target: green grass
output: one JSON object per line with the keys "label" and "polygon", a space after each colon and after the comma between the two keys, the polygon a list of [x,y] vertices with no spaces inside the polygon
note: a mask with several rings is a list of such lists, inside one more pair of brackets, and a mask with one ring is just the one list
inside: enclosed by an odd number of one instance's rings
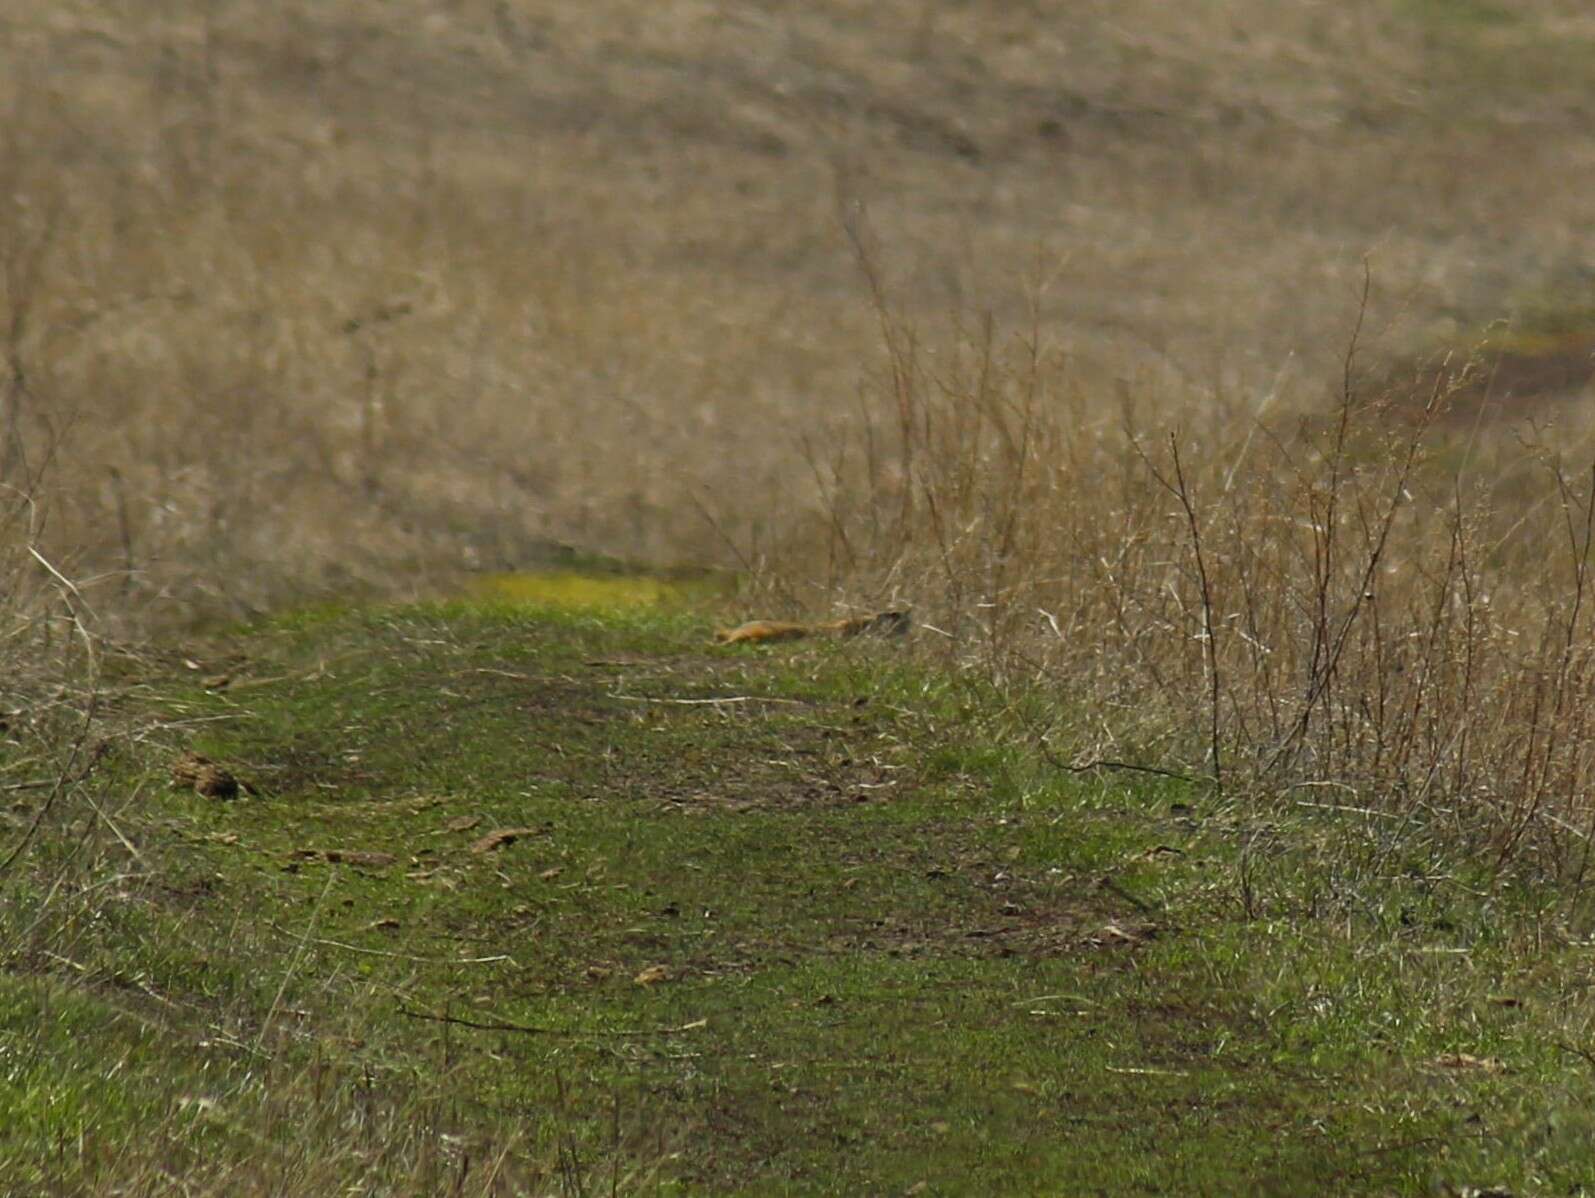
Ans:
{"label": "green grass", "polygon": [[[1063,775],[1002,735],[1002,719],[977,692],[918,670],[895,645],[854,642],[733,651],[706,646],[707,623],[687,608],[591,601],[562,583],[537,606],[501,601],[288,615],[189,656],[199,668],[130,665],[113,707],[119,746],[87,802],[49,814],[47,833],[0,884],[0,1174],[28,1191],[107,1192],[135,1177],[153,1193],[183,1181],[202,1192],[577,1193],[1399,1193],[1488,1184],[1558,1194],[1595,1186],[1588,954],[1530,883],[1492,888],[1425,838],[1319,806],[1242,805],[1166,777]],[[228,764],[260,793],[220,803],[165,785],[170,758],[190,746]],[[492,853],[471,843],[503,826],[531,831]],[[392,862],[331,863],[327,851],[391,853]],[[232,678],[221,691],[200,684],[220,664]]]}

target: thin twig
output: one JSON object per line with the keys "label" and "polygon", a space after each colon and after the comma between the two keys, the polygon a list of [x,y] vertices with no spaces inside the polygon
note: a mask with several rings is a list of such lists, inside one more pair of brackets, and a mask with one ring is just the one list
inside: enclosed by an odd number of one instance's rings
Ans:
{"label": "thin twig", "polygon": [[68,788],[84,781],[110,749],[103,741],[89,750],[87,761],[74,772],[74,768],[82,757],[98,706],[98,693],[91,690],[84,714],[83,722],[64,767],[53,783],[49,794],[41,805],[21,839],[0,864],[0,874],[4,874],[31,842],[42,822],[56,801]]}
{"label": "thin twig", "polygon": [[0,785],[0,792],[14,792],[48,788],[55,785],[55,779],[40,779],[37,780]]}
{"label": "thin twig", "polygon": [[31,556],[73,597],[93,616],[93,611],[85,601],[77,585],[70,580],[42,555],[36,547],[30,544],[26,547]]}
{"label": "thin twig", "polygon": [[321,908],[337,874],[329,873],[326,883],[311,912],[305,931],[283,976],[268,1012],[263,1020],[252,1050],[258,1053],[281,1003],[283,996],[302,958]]}
{"label": "thin twig", "polygon": [[1143,914],[1153,914],[1157,912],[1158,906],[1135,894],[1110,875],[1104,875],[1099,881],[1098,886],[1129,903]]}
{"label": "thin twig", "polygon": [[609,697],[620,700],[644,703],[682,705],[721,705],[754,702],[806,706],[808,701],[774,697],[758,696],[733,696],[718,698],[684,699],[676,698],[657,698],[631,695],[618,692],[605,692]]}
{"label": "thin twig", "polygon": [[1595,1052],[1585,1048],[1562,1041],[1553,1041],[1553,1046],[1571,1055],[1579,1057],[1593,1068],[1595,1068]]}
{"label": "thin twig", "polygon": [[[507,954],[469,958],[446,958],[424,957],[387,950],[373,949],[319,937],[311,937],[309,943],[361,954],[386,957],[415,963],[441,965],[485,964],[507,961],[515,965],[514,958]],[[273,922],[268,925],[281,934],[292,936],[292,932]]]}
{"label": "thin twig", "polygon": [[1295,805],[1301,807],[1324,810],[1340,813],[1358,814],[1369,817],[1400,821],[1404,821],[1407,817],[1396,813],[1384,812],[1369,808],[1356,806],[1312,802],[1304,800],[1296,800]]}
{"label": "thin twig", "polygon": [[1179,452],[1177,435],[1171,432],[1169,438],[1176,488],[1171,488],[1184,509],[1191,538],[1201,596],[1204,631],[1204,644],[1209,671],[1210,695],[1210,748],[1215,789],[1222,791],[1220,708],[1221,681],[1218,658],[1212,592],[1204,554],[1199,521]]}
{"label": "thin twig", "polygon": [[1042,749],[1043,757],[1054,767],[1070,773],[1084,773],[1099,769],[1107,769],[1151,774],[1194,784],[1198,779],[1186,774],[1164,768],[1099,758],[1078,765],[1067,763],[1049,750]]}
{"label": "thin twig", "polygon": [[[92,809],[111,831],[127,851],[142,865],[148,865],[142,854],[94,799],[92,795],[85,793],[83,797]],[[141,783],[128,802],[136,800],[143,784]]]}
{"label": "thin twig", "polygon": [[571,1030],[501,1021],[482,1021],[415,1011],[400,1006],[399,1013],[408,1018],[468,1027],[479,1030],[507,1031],[525,1034],[575,1038],[594,1036],[633,1038],[675,1034],[700,1029],[707,1026],[708,1019],[700,1019],[680,1026],[645,1029],[597,1030]]}

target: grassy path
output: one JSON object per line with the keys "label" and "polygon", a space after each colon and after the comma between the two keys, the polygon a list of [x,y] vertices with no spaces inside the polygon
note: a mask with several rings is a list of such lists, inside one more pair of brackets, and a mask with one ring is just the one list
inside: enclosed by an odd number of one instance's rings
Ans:
{"label": "grassy path", "polygon": [[[126,665],[107,699],[108,764],[42,821],[40,838],[0,883],[0,1191],[8,1193],[726,1193],[1019,1194],[1456,1193],[1487,1184],[1561,1195],[1595,1185],[1588,954],[1548,907],[1425,858],[1362,817],[1301,806],[1248,814],[1171,779],[1069,777],[1001,741],[1001,725],[971,688],[916,672],[890,644],[712,650],[692,615],[462,604],[294,617],[240,635],[184,666]],[[171,760],[186,748],[209,754],[259,793],[223,802],[167,785]],[[38,811],[12,809],[3,848]]]}

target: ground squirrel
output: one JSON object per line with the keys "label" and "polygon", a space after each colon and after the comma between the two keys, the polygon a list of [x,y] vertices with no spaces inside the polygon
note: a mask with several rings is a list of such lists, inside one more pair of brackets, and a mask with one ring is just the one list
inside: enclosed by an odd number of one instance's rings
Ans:
{"label": "ground squirrel", "polygon": [[201,796],[219,799],[236,798],[241,789],[251,795],[258,795],[258,790],[250,781],[235,777],[231,772],[202,754],[189,750],[182,753],[172,765],[172,780],[174,785],[192,789]]}
{"label": "ground squirrel", "polygon": [[718,643],[765,642],[787,641],[817,636],[851,637],[865,634],[887,636],[905,635],[911,626],[911,613],[907,611],[886,611],[868,615],[815,623],[806,623],[760,620],[748,622],[732,628],[718,630],[714,637]]}

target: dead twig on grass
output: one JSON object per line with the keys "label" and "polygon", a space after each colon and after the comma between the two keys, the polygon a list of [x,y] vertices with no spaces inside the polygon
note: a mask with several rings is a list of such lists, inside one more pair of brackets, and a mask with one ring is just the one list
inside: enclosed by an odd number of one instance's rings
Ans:
{"label": "dead twig on grass", "polygon": [[56,779],[39,779],[30,781],[0,785],[0,792],[6,793],[49,788],[56,784]]}
{"label": "dead twig on grass", "polygon": [[400,1006],[399,1013],[407,1018],[467,1027],[478,1030],[506,1031],[526,1034],[576,1038],[592,1037],[637,1038],[677,1034],[704,1028],[709,1023],[705,1017],[679,1026],[644,1029],[596,1029],[580,1030],[562,1029],[497,1020],[472,1020],[445,1014],[441,1015],[416,1011]]}
{"label": "dead twig on grass", "polygon": [[303,956],[326,898],[337,875],[330,872],[326,883],[311,912],[309,921],[291,960],[285,971],[267,1014],[263,1020],[253,1046],[253,1051],[259,1053],[272,1022],[280,1007],[282,1000]]}
{"label": "dead twig on grass", "polygon": [[[359,954],[391,958],[419,964],[440,965],[460,965],[508,962],[512,965],[517,964],[512,956],[504,954],[483,957],[453,958],[425,957],[388,950],[374,949],[329,939],[311,936],[308,943]],[[291,937],[296,934],[272,921],[268,926],[282,935]]]}
{"label": "dead twig on grass", "polygon": [[1595,1070],[1595,1051],[1562,1041],[1555,1041],[1552,1045],[1565,1053],[1579,1058]]}
{"label": "dead twig on grass", "polygon": [[[63,793],[72,787],[81,784],[92,772],[109,751],[109,745],[102,741],[88,748],[88,735],[97,711],[98,692],[91,692],[80,729],[63,770],[53,782],[50,791],[18,843],[0,864],[0,875],[4,874],[28,847],[48,813]],[[82,761],[86,752],[88,760]]]}
{"label": "dead twig on grass", "polygon": [[608,697],[624,701],[655,704],[696,706],[701,705],[726,705],[742,703],[762,703],[807,706],[809,701],[765,696],[754,696],[750,695],[692,699],[674,698],[658,698],[632,695],[619,692],[605,692]]}
{"label": "dead twig on grass", "polygon": [[1144,773],[1193,784],[1203,779],[1165,768],[1100,758],[1076,765],[1066,762],[1049,750],[1042,748],[1043,759],[1057,769],[1076,774],[1102,770],[1113,770]]}

